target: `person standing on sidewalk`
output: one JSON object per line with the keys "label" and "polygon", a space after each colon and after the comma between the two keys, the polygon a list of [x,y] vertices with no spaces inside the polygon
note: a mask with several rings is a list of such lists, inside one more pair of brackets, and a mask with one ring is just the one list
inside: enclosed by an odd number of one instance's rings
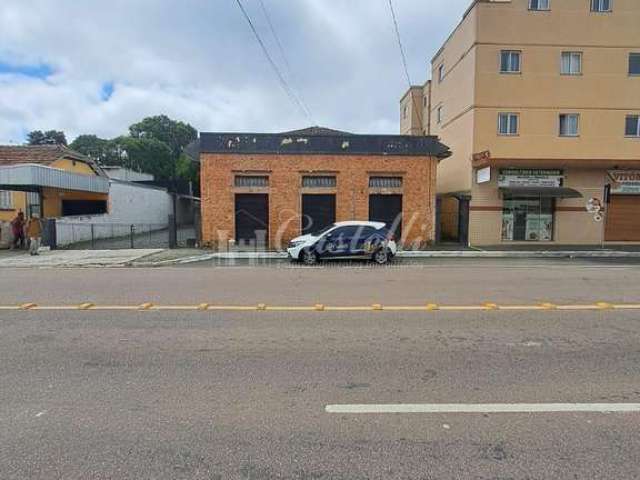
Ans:
{"label": "person standing on sidewalk", "polygon": [[24,230],[25,226],[25,222],[24,213],[20,210],[17,215],[11,222],[11,227],[13,236],[12,249],[19,248],[23,248],[25,243],[25,234]]}
{"label": "person standing on sidewalk", "polygon": [[30,243],[29,250],[30,255],[39,255],[38,250],[40,245],[40,241],[42,234],[42,225],[38,215],[32,214],[27,226],[27,235],[29,239]]}

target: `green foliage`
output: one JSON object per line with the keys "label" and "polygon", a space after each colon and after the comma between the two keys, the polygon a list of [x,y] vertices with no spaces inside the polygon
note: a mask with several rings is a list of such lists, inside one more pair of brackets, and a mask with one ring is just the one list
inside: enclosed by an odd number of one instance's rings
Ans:
{"label": "green foliage", "polygon": [[129,126],[129,136],[123,136],[110,140],[102,139],[94,135],[81,135],[72,142],[71,148],[94,159],[103,165],[119,165],[133,170],[153,174],[157,180],[185,180],[193,182],[195,192],[199,191],[199,164],[190,160],[182,151],[188,144],[197,139],[197,130],[188,124],[180,121],[175,121],[164,115],[146,118],[139,122]]}
{"label": "green foliage", "polygon": [[27,141],[28,145],[47,145],[56,144],[67,145],[67,141],[64,132],[61,131],[51,130],[44,132],[38,130],[34,130],[27,135]]}

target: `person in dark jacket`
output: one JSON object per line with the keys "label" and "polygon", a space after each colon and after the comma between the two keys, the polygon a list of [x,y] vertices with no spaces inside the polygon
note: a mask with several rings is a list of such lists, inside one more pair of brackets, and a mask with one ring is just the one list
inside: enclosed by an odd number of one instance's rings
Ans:
{"label": "person in dark jacket", "polygon": [[17,215],[11,222],[11,226],[13,237],[12,248],[23,248],[25,243],[25,231],[24,233],[25,226],[25,222],[24,213],[20,210]]}

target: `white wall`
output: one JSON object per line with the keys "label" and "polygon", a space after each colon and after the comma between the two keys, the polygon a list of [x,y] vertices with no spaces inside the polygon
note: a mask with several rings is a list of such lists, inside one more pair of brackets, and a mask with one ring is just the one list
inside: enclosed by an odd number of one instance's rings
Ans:
{"label": "white wall", "polygon": [[168,216],[173,213],[172,197],[165,189],[114,180],[110,180],[109,213],[101,215],[89,215],[62,217],[57,220],[57,245],[62,246],[72,243],[91,240],[91,224],[95,224],[94,231],[94,238],[106,238],[125,235],[130,231],[130,225],[135,224],[137,232],[162,229],[168,227]]}

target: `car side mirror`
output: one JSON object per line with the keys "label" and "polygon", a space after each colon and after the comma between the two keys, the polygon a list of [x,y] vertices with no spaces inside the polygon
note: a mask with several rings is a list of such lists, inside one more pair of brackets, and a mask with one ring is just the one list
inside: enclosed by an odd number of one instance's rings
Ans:
{"label": "car side mirror", "polygon": [[333,233],[328,233],[326,236],[327,239],[331,239],[333,237]]}

